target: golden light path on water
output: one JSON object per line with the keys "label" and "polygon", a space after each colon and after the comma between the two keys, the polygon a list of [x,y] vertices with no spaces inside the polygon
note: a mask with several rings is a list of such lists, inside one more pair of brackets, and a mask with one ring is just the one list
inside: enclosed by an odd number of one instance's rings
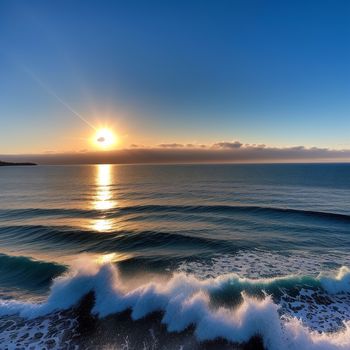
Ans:
{"label": "golden light path on water", "polygon": [[[92,226],[95,231],[102,232],[109,232],[113,230],[113,219],[106,218],[105,215],[107,211],[118,206],[118,202],[113,197],[113,192],[111,188],[115,174],[113,171],[113,166],[106,164],[96,165],[96,171],[95,180],[96,190],[93,202],[93,208],[101,212],[101,218],[92,220]],[[99,264],[118,262],[129,259],[132,255],[130,254],[118,252],[111,253],[94,255],[94,260]]]}
{"label": "golden light path on water", "polygon": [[112,219],[105,218],[105,212],[113,208],[117,207],[118,203],[117,201],[113,199],[113,194],[111,189],[112,181],[112,166],[108,164],[100,164],[96,166],[96,174],[95,178],[96,190],[93,203],[93,208],[100,211],[102,217],[98,219],[94,219],[93,224],[93,229],[99,232],[107,232],[112,230]]}

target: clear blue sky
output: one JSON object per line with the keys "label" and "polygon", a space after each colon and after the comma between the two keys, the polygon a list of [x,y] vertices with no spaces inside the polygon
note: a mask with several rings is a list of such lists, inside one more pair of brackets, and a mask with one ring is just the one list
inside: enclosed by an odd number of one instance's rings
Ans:
{"label": "clear blue sky", "polygon": [[215,142],[237,140],[246,143],[262,143],[278,147],[298,145],[326,147],[340,149],[350,147],[350,1],[265,1],[259,0],[203,1],[38,1],[0,0],[0,153],[22,153],[77,150],[90,147],[86,141],[93,130],[71,113],[38,83],[36,78],[92,123],[112,125],[119,134],[122,148],[134,143],[149,146],[170,142],[211,144]]}

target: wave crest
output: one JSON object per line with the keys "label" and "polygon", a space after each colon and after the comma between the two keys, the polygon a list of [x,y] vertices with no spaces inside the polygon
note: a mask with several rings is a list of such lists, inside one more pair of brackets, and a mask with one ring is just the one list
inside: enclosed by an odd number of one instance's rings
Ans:
{"label": "wave crest", "polygon": [[344,292],[345,293],[350,293],[350,270],[347,266],[342,266],[335,277],[324,276],[321,272],[319,279],[324,289],[333,294]]}

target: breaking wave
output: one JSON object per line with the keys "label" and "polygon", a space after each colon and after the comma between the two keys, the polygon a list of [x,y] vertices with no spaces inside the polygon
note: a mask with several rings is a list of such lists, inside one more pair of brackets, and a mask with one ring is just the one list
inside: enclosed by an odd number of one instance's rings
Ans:
{"label": "breaking wave", "polygon": [[[169,332],[180,332],[191,326],[195,328],[195,335],[199,341],[223,338],[235,343],[243,343],[257,335],[261,336],[266,349],[272,350],[291,349],[318,349],[350,349],[350,320],[345,321],[342,329],[332,333],[322,333],[313,331],[306,327],[300,319],[281,314],[279,305],[274,299],[274,294],[279,290],[292,288],[296,286],[322,289],[328,294],[350,293],[350,270],[346,267],[342,267],[335,276],[326,276],[322,274],[317,277],[299,276],[291,276],[263,279],[254,279],[242,278],[234,273],[213,278],[201,279],[185,273],[175,273],[165,281],[156,280],[128,288],[115,265],[108,263],[99,264],[83,258],[68,271],[54,280],[47,300],[42,303],[23,302],[11,300],[1,301],[0,315],[13,315],[18,314],[22,317],[31,318],[43,316],[56,311],[68,309],[74,306],[88,293],[93,292],[95,297],[92,313],[101,318],[129,310],[133,320],[138,320],[156,311],[162,311],[162,322]],[[226,294],[240,294],[240,301],[231,306],[217,301]]]}

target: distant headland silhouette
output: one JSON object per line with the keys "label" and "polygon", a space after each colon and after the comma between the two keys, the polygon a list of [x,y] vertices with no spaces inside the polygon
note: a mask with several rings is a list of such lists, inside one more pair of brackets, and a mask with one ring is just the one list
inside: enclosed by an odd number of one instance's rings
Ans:
{"label": "distant headland silhouette", "polygon": [[36,163],[28,162],[8,162],[0,161],[0,166],[34,166],[38,165]]}

